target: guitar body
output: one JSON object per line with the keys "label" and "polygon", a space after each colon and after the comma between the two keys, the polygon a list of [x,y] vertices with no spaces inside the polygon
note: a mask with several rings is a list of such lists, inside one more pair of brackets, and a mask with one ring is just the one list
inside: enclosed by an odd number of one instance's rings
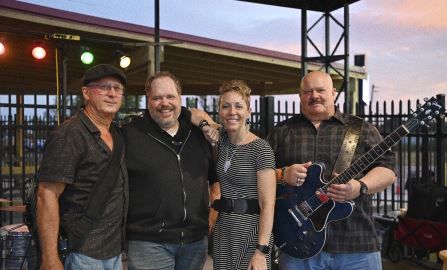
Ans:
{"label": "guitar body", "polygon": [[322,177],[324,169],[324,165],[319,163],[314,163],[308,169],[306,180],[303,185],[299,187],[295,187],[287,185],[278,185],[277,190],[277,198],[275,208],[275,214],[273,230],[275,243],[282,251],[291,256],[301,259],[305,259],[310,258],[318,254],[324,246],[326,239],[326,232],[327,224],[332,221],[344,219],[350,216],[354,209],[355,203],[350,201],[339,203],[333,201],[322,194],[316,197],[316,193],[325,183]]}

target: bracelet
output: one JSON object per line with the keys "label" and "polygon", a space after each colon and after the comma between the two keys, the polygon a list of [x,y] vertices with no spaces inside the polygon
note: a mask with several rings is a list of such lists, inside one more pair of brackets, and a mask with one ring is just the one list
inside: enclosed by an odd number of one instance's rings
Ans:
{"label": "bracelet", "polygon": [[198,127],[200,130],[204,129],[202,128],[206,126],[210,126],[210,125],[207,120],[204,119],[200,121]]}
{"label": "bracelet", "polygon": [[275,170],[276,172],[276,181],[279,182],[281,181],[282,177],[282,170],[283,169],[279,168]]}
{"label": "bracelet", "polygon": [[285,176],[285,171],[287,167],[288,166],[285,166],[281,168],[276,171],[276,175],[277,183],[280,184],[285,185],[286,183],[284,178]]}

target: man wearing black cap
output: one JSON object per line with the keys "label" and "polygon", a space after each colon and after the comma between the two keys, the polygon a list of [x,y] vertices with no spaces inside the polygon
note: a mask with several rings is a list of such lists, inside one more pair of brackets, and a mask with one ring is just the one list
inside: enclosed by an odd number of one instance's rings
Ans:
{"label": "man wearing black cap", "polygon": [[[68,239],[68,254],[65,260],[65,269],[122,269],[121,254],[124,242],[124,227],[128,201],[128,184],[122,149],[123,142],[117,128],[112,121],[120,108],[127,80],[125,75],[121,70],[110,65],[102,64],[88,69],[84,75],[82,91],[86,106],[55,130],[46,142],[43,159],[41,163],[37,196],[37,226],[42,255],[41,269],[64,269],[57,252],[59,227]],[[89,203],[95,205],[97,214],[93,216],[88,209]],[[103,197],[102,202],[95,204],[98,200],[91,197]],[[97,187],[107,184],[107,190],[103,189]]]}

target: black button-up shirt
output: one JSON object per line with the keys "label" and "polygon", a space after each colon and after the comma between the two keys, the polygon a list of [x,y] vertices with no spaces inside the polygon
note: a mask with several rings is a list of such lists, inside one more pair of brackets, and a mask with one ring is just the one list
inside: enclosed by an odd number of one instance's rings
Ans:
{"label": "black button-up shirt", "polygon": [[[339,155],[343,140],[352,116],[345,115],[336,110],[335,115],[328,120],[322,121],[318,129],[303,115],[297,115],[278,124],[267,138],[275,153],[276,164],[278,168],[295,164],[301,164],[309,161],[318,162],[325,164],[324,179],[330,180],[335,163]],[[325,250],[332,252],[368,252],[380,250],[380,243],[377,237],[372,216],[372,196],[364,196],[354,200],[356,204],[355,210],[349,218],[343,220],[330,223],[326,243]],[[362,127],[358,143],[352,161],[356,160],[382,140],[380,133],[372,124],[364,121]],[[394,154],[388,150],[384,155],[379,158],[364,171],[354,178],[359,179],[374,167],[384,167],[394,170]]]}
{"label": "black button-up shirt", "polygon": [[[91,190],[99,179],[103,170],[108,164],[113,154],[106,144],[100,137],[100,132],[81,109],[77,114],[62,124],[59,128],[55,130],[46,142],[43,159],[41,163],[39,181],[52,182],[62,182],[67,184],[59,200],[62,230],[69,232],[84,213]],[[85,236],[85,241],[77,252],[98,259],[106,259],[120,254],[123,248],[124,240],[124,228],[128,202],[128,185],[127,172],[125,168],[124,158],[122,158],[120,172],[115,185],[110,191],[104,208],[91,229]],[[111,129],[116,127],[112,124]]]}

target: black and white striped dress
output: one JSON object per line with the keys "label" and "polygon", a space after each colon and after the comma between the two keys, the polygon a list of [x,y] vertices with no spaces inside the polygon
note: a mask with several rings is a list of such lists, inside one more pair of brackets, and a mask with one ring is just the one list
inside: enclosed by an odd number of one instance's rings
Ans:
{"label": "black and white striped dress", "polygon": [[[217,174],[220,184],[222,197],[233,199],[241,198],[252,199],[258,199],[257,180],[257,171],[268,168],[275,168],[274,154],[268,143],[264,140],[259,138],[247,144],[241,145],[235,145],[230,143],[226,132],[221,132],[221,139],[218,145],[219,152],[217,166]],[[213,263],[214,269],[230,270],[243,269],[247,269],[249,263],[255,251],[258,242],[259,214],[246,214],[224,213],[220,212],[216,223],[213,241]],[[225,162],[231,159],[231,164],[225,173]],[[267,258],[268,269],[271,269],[270,254]],[[269,245],[272,246],[272,236]]]}

